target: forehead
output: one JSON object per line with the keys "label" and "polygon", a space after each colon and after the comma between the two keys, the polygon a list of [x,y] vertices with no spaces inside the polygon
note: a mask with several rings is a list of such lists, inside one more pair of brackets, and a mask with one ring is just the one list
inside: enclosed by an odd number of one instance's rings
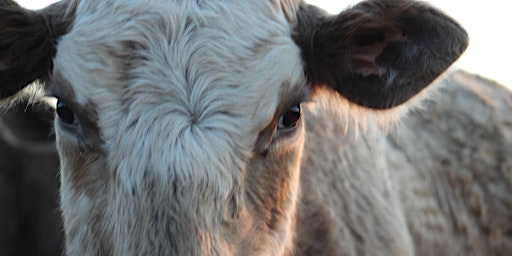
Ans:
{"label": "forehead", "polygon": [[[267,1],[200,1],[151,0],[147,1],[89,1],[81,0],[77,6],[75,22],[70,32],[61,39],[58,46],[54,73],[66,80],[66,90],[72,89],[76,102],[84,105],[92,102],[100,108],[100,113],[108,113],[108,106],[117,109],[127,109],[129,104],[150,104],[157,105],[163,102],[173,102],[181,106],[181,112],[194,118],[209,111],[222,113],[226,107],[245,115],[249,112],[253,120],[264,123],[273,113],[282,96],[299,84],[302,79],[302,71],[299,48],[292,42],[289,26],[278,4]],[[212,101],[217,102],[220,109],[213,109]]]}
{"label": "forehead", "polygon": [[222,89],[226,97],[231,92],[245,91],[245,95],[257,94],[259,98],[274,101],[286,85],[294,86],[301,77],[301,64],[299,50],[291,39],[289,26],[278,4],[267,0],[251,1],[200,1],[153,0],[147,1],[82,1],[78,2],[74,25],[70,32],[60,40],[55,61],[55,73],[67,80],[72,88],[77,102],[85,103],[94,99],[102,101],[101,97],[107,94],[113,94],[118,97],[131,99],[133,93],[144,94],[152,91],[174,95],[181,99],[195,93],[210,93],[212,89]]}
{"label": "forehead", "polygon": [[[63,99],[85,106],[95,106],[102,139],[107,145],[107,151],[127,155],[134,152],[121,152],[120,148],[132,148],[134,144],[147,145],[132,138],[153,138],[152,148],[162,147],[161,153],[170,150],[168,144],[172,140],[174,152],[180,143],[190,150],[196,144],[205,151],[209,144],[214,149],[204,153],[213,162],[216,156],[225,157],[240,149],[249,149],[254,142],[258,131],[265,127],[274,117],[276,109],[283,104],[297,104],[304,95],[297,92],[296,87],[304,88],[300,51],[291,39],[289,26],[278,4],[266,0],[232,1],[221,0],[195,1],[159,0],[137,1],[89,1],[83,0],[78,3],[75,21],[69,33],[59,40],[53,75],[66,82],[55,82],[51,87],[57,96],[72,95],[72,99]],[[134,137],[118,135],[132,132]]]}

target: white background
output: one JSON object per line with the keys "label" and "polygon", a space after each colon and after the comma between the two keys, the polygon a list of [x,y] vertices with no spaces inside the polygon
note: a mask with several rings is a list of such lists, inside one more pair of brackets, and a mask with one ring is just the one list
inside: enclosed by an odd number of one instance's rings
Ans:
{"label": "white background", "polygon": [[[512,35],[512,16],[507,3],[510,2],[503,0],[489,0],[483,1],[469,0],[465,1],[457,0],[429,0],[429,2],[442,9],[456,19],[468,32],[470,36],[470,46],[454,67],[464,69],[470,72],[479,74],[497,81],[512,88],[512,66],[510,63],[512,60]],[[337,13],[352,4],[359,2],[355,0],[306,0],[309,2],[322,7],[332,13]],[[30,8],[36,9],[44,7],[55,0],[17,0],[20,4]]]}

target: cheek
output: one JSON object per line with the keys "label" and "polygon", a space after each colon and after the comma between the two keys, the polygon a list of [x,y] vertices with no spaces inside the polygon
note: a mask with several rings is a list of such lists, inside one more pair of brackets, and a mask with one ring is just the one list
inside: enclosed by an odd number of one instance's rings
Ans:
{"label": "cheek", "polygon": [[269,240],[259,240],[254,246],[258,246],[275,243],[276,241],[286,246],[291,246],[294,232],[296,208],[299,189],[301,153],[303,149],[304,139],[304,131],[301,126],[297,139],[289,140],[283,140],[278,144],[273,144],[267,155],[256,154],[249,162],[246,174],[244,200],[246,207],[249,213],[245,216],[250,216],[251,220],[245,223],[251,223],[252,227],[245,227],[249,230],[255,230],[251,236],[256,237],[269,238]]}
{"label": "cheek", "polygon": [[[277,144],[272,145],[272,147],[265,156],[257,155],[249,162],[245,184],[246,190],[247,200],[257,212],[256,215],[265,218],[272,218],[275,220],[264,219],[265,223],[275,223],[279,217],[285,217],[286,213],[295,208],[295,200],[298,190],[298,185],[300,174],[300,164],[302,152],[304,144],[304,129],[301,125],[296,132],[300,133],[293,137],[293,140],[284,140]],[[276,212],[284,216],[275,216]]]}
{"label": "cheek", "polygon": [[77,194],[84,194],[92,197],[96,196],[104,190],[109,180],[108,173],[108,167],[104,152],[99,149],[88,147],[79,146],[77,139],[64,132],[60,132],[57,128],[56,135],[56,141],[58,152],[60,157],[61,175],[61,184],[72,190]]}

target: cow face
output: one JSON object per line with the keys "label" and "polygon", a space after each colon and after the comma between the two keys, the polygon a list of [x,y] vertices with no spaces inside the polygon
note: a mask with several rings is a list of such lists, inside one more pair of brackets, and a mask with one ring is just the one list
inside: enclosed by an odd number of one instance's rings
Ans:
{"label": "cow face", "polygon": [[301,2],[253,1],[82,1],[62,1],[39,12],[26,11],[10,1],[0,1],[0,90],[2,97],[11,96],[36,79],[43,81],[48,95],[55,97],[57,145],[61,159],[61,204],[69,254],[212,254],[216,255],[243,254],[281,255],[292,251],[301,157],[305,134],[301,109],[319,87],[327,87],[348,100],[348,104],[378,111],[396,108],[424,89],[461,54],[467,43],[467,35],[457,24],[436,10],[423,4],[409,1],[366,1],[336,16],[328,16],[320,10]]}

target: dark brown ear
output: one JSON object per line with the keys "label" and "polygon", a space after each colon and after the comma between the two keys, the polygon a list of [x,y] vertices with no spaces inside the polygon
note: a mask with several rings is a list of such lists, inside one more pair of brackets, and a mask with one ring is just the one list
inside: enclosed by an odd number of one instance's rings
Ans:
{"label": "dark brown ear", "polygon": [[60,36],[66,33],[73,20],[65,13],[70,1],[62,1],[39,11],[33,11],[22,8],[14,2],[9,0],[0,0],[0,100],[6,98],[15,94],[34,81],[39,80],[43,81],[47,80],[53,66],[52,61],[55,55],[57,41]]}
{"label": "dark brown ear", "polygon": [[311,83],[315,86],[329,86],[351,101],[359,105],[374,109],[388,109],[404,103],[427,86],[450,66],[461,55],[468,45],[468,37],[465,31],[453,20],[438,10],[422,2],[390,0],[368,0],[360,3],[336,16],[330,16],[313,6],[302,3],[298,6],[294,27],[294,40],[301,47],[305,64],[305,71]]}

